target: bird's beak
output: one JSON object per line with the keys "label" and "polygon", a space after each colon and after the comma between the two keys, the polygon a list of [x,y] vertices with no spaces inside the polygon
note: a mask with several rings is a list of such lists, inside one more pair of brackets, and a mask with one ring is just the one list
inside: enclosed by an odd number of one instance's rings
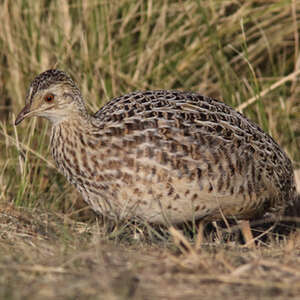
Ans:
{"label": "bird's beak", "polygon": [[18,115],[15,121],[15,125],[17,125],[23,121],[30,113],[30,105],[31,107],[30,103],[29,103],[24,106],[24,107]]}

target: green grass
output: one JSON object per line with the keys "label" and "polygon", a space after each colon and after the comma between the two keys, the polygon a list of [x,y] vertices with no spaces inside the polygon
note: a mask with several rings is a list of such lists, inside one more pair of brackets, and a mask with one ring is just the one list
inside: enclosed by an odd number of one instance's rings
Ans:
{"label": "green grass", "polygon": [[299,239],[268,233],[258,249],[244,249],[237,236],[226,243],[213,231],[209,236],[210,244],[198,250],[194,246],[193,227],[184,229],[184,238],[170,235],[166,228],[153,228],[146,224],[111,224],[108,220],[99,221],[85,205],[77,193],[55,169],[48,148],[48,123],[44,120],[32,120],[24,122],[16,129],[13,125],[14,118],[24,105],[27,88],[37,74],[49,68],[59,68],[71,74],[80,87],[91,111],[95,111],[110,98],[135,90],[154,89],[170,89],[191,90],[223,100],[241,111],[272,135],[288,154],[297,170],[300,166],[300,102],[299,73],[300,61],[299,48],[300,6],[296,1],[192,1],[92,0],[56,1],[2,0],[0,4],[0,245],[0,298],[7,299],[115,299],[192,298],[198,294],[207,299],[219,297],[237,299],[260,297],[282,299],[300,297]]}

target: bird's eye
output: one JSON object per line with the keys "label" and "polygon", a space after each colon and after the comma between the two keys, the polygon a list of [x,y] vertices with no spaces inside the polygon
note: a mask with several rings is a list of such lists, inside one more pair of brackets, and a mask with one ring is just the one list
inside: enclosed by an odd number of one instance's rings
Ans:
{"label": "bird's eye", "polygon": [[50,93],[48,95],[47,93],[44,97],[44,100],[47,102],[52,102],[54,99],[54,95]]}

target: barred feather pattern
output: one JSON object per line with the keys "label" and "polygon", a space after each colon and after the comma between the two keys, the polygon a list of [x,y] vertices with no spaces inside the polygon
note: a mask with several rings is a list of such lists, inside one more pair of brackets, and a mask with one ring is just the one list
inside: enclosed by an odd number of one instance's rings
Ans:
{"label": "barred feather pattern", "polygon": [[255,124],[229,106],[217,100],[196,93],[162,90],[131,93],[111,100],[94,115],[77,115],[52,126],[51,143],[52,154],[58,168],[79,191],[94,211],[117,219],[138,218],[155,223],[177,223],[195,219],[218,220],[223,216],[250,219],[270,213],[282,213],[286,206],[296,198],[296,193],[292,163],[273,139]]}

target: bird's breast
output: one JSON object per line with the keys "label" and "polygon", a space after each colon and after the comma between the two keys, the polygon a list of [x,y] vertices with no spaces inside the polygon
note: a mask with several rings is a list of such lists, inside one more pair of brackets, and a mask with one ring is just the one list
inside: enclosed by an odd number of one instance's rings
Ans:
{"label": "bird's breast", "polygon": [[273,197],[261,179],[264,175],[262,170],[258,168],[257,162],[242,142],[239,148],[234,148],[232,143],[200,133],[193,135],[189,133],[185,135],[168,121],[158,121],[158,128],[147,126],[141,127],[124,124],[108,127],[97,132],[94,130],[89,132],[78,130],[74,131],[71,126],[61,126],[53,128],[51,142],[52,153],[57,166],[70,182],[76,186],[86,200],[96,212],[123,218],[131,216],[139,216],[153,222],[164,222],[165,217],[173,222],[189,220],[193,217],[219,218],[222,210],[228,215],[246,216],[255,214],[266,200]]}

